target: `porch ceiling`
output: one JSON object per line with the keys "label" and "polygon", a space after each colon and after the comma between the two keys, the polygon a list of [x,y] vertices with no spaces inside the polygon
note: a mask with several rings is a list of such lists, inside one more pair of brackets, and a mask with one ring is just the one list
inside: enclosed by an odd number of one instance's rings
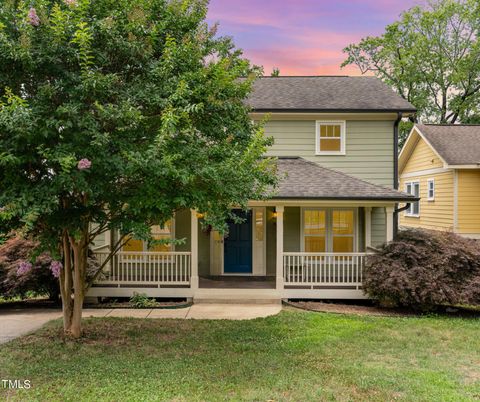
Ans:
{"label": "porch ceiling", "polygon": [[353,177],[341,172],[324,167],[299,157],[280,157],[277,162],[277,170],[279,177],[279,185],[273,198],[278,199],[346,200],[365,200],[380,201],[403,202],[411,202],[419,199],[411,195],[381,186]]}

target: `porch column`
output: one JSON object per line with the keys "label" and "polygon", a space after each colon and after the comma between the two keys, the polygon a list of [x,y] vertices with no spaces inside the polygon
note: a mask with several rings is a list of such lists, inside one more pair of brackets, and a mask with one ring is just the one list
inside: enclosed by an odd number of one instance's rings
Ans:
{"label": "porch column", "polygon": [[190,281],[191,285],[191,289],[195,290],[199,287],[198,264],[198,219],[196,210],[191,210],[191,232],[190,236],[191,240],[191,277]]}
{"label": "porch column", "polygon": [[394,234],[394,208],[392,207],[385,207],[386,219],[386,241],[389,242],[393,240]]}
{"label": "porch column", "polygon": [[370,246],[371,248],[371,227],[372,229],[371,220],[371,214],[372,208],[370,207],[366,207],[364,208],[365,218],[365,248],[367,251]]}
{"label": "porch column", "polygon": [[277,216],[276,219],[276,290],[282,290],[284,286],[283,267],[283,261],[284,239],[284,206],[275,206]]}

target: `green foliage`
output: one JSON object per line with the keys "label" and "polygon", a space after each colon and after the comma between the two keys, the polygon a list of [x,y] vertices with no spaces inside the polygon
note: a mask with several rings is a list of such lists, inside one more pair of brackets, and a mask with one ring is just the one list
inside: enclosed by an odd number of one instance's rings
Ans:
{"label": "green foliage", "polygon": [[377,37],[366,37],[357,44],[351,44],[343,50],[349,56],[342,65],[356,64],[363,73],[372,72],[393,88],[404,98],[409,101],[418,109],[420,118],[429,122],[444,123],[453,123],[467,120],[471,114],[478,114],[480,102],[480,43],[478,35],[480,27],[480,3],[476,0],[436,0],[424,8],[417,6],[403,13],[399,21],[387,26],[384,33]]}
{"label": "green foliage", "polygon": [[133,296],[129,300],[131,304],[133,307],[138,309],[145,308],[149,308],[157,306],[157,303],[155,299],[151,298],[149,298],[146,294],[134,292]]}
{"label": "green foliage", "polygon": [[279,77],[280,75],[280,69],[276,67],[274,67],[271,73],[271,77]]}
{"label": "green foliage", "polygon": [[[90,240],[99,233],[111,229],[149,240],[149,225],[167,221],[177,209],[194,208],[206,214],[206,223],[223,230],[232,205],[245,207],[249,199],[263,199],[275,183],[274,168],[271,159],[261,158],[271,140],[264,138],[262,126],[252,124],[245,101],[257,72],[234,46],[229,38],[219,37],[206,25],[207,2],[203,0],[79,0],[75,1],[34,0],[27,2],[3,1],[0,6],[0,203],[0,231],[7,232],[14,229],[31,234],[41,241],[41,247],[57,254],[62,233],[67,233],[76,240],[86,231]],[[39,19],[38,26],[29,22],[30,7],[34,8]],[[77,163],[83,159],[90,161],[91,167],[80,169]]]}

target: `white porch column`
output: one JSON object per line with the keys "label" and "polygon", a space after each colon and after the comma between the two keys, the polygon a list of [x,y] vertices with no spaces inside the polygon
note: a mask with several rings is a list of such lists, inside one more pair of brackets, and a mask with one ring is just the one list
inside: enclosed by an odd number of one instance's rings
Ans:
{"label": "white porch column", "polygon": [[198,264],[198,219],[196,210],[191,210],[191,236],[190,234],[191,242],[191,280],[190,278],[191,285],[191,289],[195,290],[199,287]]}
{"label": "white porch column", "polygon": [[276,219],[276,290],[282,290],[284,286],[283,267],[283,261],[284,239],[284,206],[275,206],[277,216]]}
{"label": "white porch column", "polygon": [[368,247],[371,247],[371,231],[372,227],[371,222],[371,214],[372,208],[370,207],[366,207],[364,208],[365,218],[365,248],[368,249]]}
{"label": "white porch column", "polygon": [[393,225],[394,219],[393,212],[394,214],[394,207],[385,207],[386,219],[386,241],[389,242],[393,240],[394,233],[394,229]]}

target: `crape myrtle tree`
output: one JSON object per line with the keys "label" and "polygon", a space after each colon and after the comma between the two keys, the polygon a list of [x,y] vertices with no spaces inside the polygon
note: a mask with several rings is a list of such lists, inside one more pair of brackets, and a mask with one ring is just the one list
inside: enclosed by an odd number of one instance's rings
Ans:
{"label": "crape myrtle tree", "polygon": [[416,6],[403,13],[398,21],[386,27],[384,33],[377,37],[365,37],[358,43],[347,46],[344,50],[348,57],[341,66],[356,65],[362,73],[373,73],[389,85],[401,96],[413,104],[418,110],[418,118],[427,122],[446,124],[477,121],[480,108],[480,2],[476,0],[436,0],[428,3],[426,7]]}
{"label": "crape myrtle tree", "polygon": [[[65,332],[74,337],[81,337],[81,312],[85,293],[91,283],[86,280],[86,267],[89,245],[96,236],[108,230],[119,232],[112,254],[131,237],[151,241],[150,225],[164,223],[180,208],[194,209],[205,214],[206,224],[222,230],[233,206],[246,207],[248,199],[263,199],[275,184],[274,161],[262,157],[270,140],[265,138],[261,127],[251,122],[245,102],[258,69],[250,66],[229,38],[216,36],[216,26],[210,27],[206,24],[207,0],[5,0],[0,5],[0,232],[15,230],[39,242],[38,253],[47,250],[53,255],[52,272],[59,277]],[[30,262],[26,261],[19,269],[20,274],[28,270]]]}

